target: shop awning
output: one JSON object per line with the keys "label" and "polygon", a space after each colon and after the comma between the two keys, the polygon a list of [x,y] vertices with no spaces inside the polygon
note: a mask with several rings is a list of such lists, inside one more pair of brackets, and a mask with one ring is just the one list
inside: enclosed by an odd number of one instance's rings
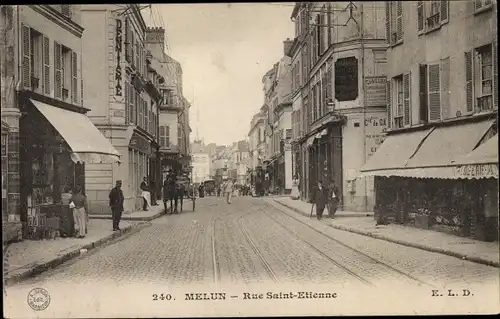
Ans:
{"label": "shop awning", "polygon": [[473,151],[492,125],[492,121],[481,121],[483,122],[461,124],[453,126],[436,127],[426,139],[418,151],[408,162],[406,168],[422,168],[446,166],[452,166],[454,160]]}
{"label": "shop awning", "polygon": [[468,154],[456,159],[454,162],[455,165],[481,164],[498,164],[498,133],[485,142],[477,147],[477,148]]}
{"label": "shop awning", "polygon": [[[383,143],[372,159],[378,159],[378,163],[382,163],[386,160],[385,169],[373,170],[368,170],[363,166],[361,177],[373,175],[378,176],[394,176],[414,178],[465,179],[489,178],[490,177],[498,176],[498,165],[486,165],[470,167],[470,165],[458,165],[456,159],[464,158],[464,156],[473,150],[491,127],[493,121],[482,121],[484,122],[462,124],[455,126],[438,127],[432,130],[419,146],[415,150],[414,154],[410,156],[405,165],[401,166],[401,161],[394,165],[395,159],[402,157],[398,153],[402,150],[393,148],[391,153],[394,158],[384,157],[379,153],[383,148],[387,149],[392,144],[386,144],[387,140],[390,140],[391,136]],[[401,137],[404,135],[398,134],[397,137]],[[415,142],[408,139],[409,143]],[[368,165],[373,165],[371,160]]]}
{"label": "shop awning", "polygon": [[399,176],[398,173],[405,168],[408,161],[415,153],[422,142],[430,133],[432,129],[405,133],[387,136],[386,138],[379,148],[363,167],[360,170],[362,174],[358,177],[375,176]]}
{"label": "shop awning", "polygon": [[74,153],[71,156],[72,160],[76,162],[96,163],[111,162],[119,162],[120,153],[116,150],[107,138],[97,129],[86,115],[59,108],[31,99],[31,102],[54,127],[64,139]]}

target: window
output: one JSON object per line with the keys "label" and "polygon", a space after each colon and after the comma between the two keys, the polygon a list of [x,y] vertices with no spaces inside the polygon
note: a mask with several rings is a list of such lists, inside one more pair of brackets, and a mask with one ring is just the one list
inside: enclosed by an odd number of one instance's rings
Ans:
{"label": "window", "polygon": [[149,132],[150,128],[150,111],[148,105],[148,101],[144,100],[144,104],[143,102],[144,108],[144,128],[146,132]]}
{"label": "window", "polygon": [[[61,45],[61,67],[62,89],[62,99],[65,100],[69,98],[70,89],[72,86],[72,79],[73,79],[71,66],[72,68],[72,53],[70,49],[66,47]],[[76,69],[75,72],[76,74]]]}
{"label": "window", "polygon": [[395,45],[399,44],[403,42],[404,31],[403,24],[403,1],[386,1],[386,32],[387,40],[390,45]]}
{"label": "window", "polygon": [[33,29],[30,29],[30,59],[31,85],[32,89],[38,89],[39,85],[40,76],[42,72],[42,35],[38,32]]}
{"label": "window", "polygon": [[159,143],[160,147],[165,148],[171,147],[170,146],[170,127],[168,126],[163,126],[163,125],[159,127]]}
{"label": "window", "polygon": [[162,90],[162,104],[168,106],[173,105],[173,94],[172,90]]}
{"label": "window", "polygon": [[449,1],[437,0],[431,1],[417,1],[417,28],[418,34],[422,34],[426,32],[430,32],[438,29],[449,21]]}
{"label": "window", "polygon": [[335,96],[336,100],[341,101],[352,101],[358,98],[358,61],[356,57],[348,57],[339,59],[335,63]]}
{"label": "window", "polygon": [[477,107],[479,112],[493,109],[493,98],[492,94],[493,90],[493,61],[492,48],[491,44],[479,48],[476,50],[477,56],[479,69],[477,73],[477,80],[478,78],[476,89],[477,103]]}
{"label": "window", "polygon": [[393,78],[393,91],[394,95],[393,100],[393,112],[394,122],[395,128],[401,128],[404,126],[403,121],[404,100],[403,83],[403,77],[402,75]]}
{"label": "window", "polygon": [[22,39],[23,43],[22,48],[23,55],[22,68],[22,81],[25,89],[37,91],[41,93],[50,94],[50,57],[48,56],[49,52],[49,39],[37,31],[25,25],[22,25]]}
{"label": "window", "polygon": [[302,67],[302,84],[303,84],[307,83],[308,67],[308,50],[307,43],[302,49],[301,55]]}

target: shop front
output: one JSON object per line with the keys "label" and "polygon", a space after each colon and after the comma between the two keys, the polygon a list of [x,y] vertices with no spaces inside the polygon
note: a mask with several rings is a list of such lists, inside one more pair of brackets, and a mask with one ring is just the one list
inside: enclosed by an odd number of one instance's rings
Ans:
{"label": "shop front", "polygon": [[61,195],[67,187],[73,190],[78,186],[82,188],[85,194],[85,163],[114,163],[119,161],[120,154],[92,123],[85,114],[87,109],[76,107],[59,102],[49,103],[53,100],[42,96],[39,101],[35,96],[31,95],[28,97],[22,96],[21,110],[23,114],[20,120],[20,215],[23,226],[23,237],[35,239],[43,238],[50,233],[49,229],[56,232],[60,221],[68,216],[58,216],[61,212]]}
{"label": "shop front", "polygon": [[155,166],[155,153],[152,141],[138,131],[134,131],[129,142],[129,149],[128,147],[129,156],[129,178],[131,178],[131,194],[125,195],[131,203],[132,207],[128,207],[129,209],[134,210],[142,209],[143,201],[141,193],[140,185],[144,178],[149,182],[150,187],[156,184],[154,178]]}
{"label": "shop front", "polygon": [[445,232],[486,241],[498,240],[498,139],[496,133],[496,125],[490,120],[443,125],[407,132],[389,134],[379,149],[361,170],[361,176],[375,176],[375,214],[377,219],[386,219],[391,222],[422,228]]}
{"label": "shop front", "polygon": [[180,172],[182,171],[182,165],[180,161],[180,154],[176,152],[177,153],[161,151],[160,150],[161,162],[162,181],[166,180],[168,173],[171,172],[176,175]]}
{"label": "shop front", "polygon": [[309,164],[308,175],[308,196],[312,196],[312,192],[317,186],[319,180],[328,185],[334,181],[338,189],[338,197],[342,199],[342,178],[343,174],[342,165],[342,127],[336,123],[329,123],[316,133],[308,137],[306,144],[308,149]]}

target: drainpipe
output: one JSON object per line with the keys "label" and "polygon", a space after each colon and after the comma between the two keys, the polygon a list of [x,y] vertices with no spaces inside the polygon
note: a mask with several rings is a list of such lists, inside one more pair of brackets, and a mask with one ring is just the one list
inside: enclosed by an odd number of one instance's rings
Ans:
{"label": "drainpipe", "polygon": [[[366,149],[367,145],[366,140],[366,126],[365,122],[366,118],[366,106],[364,102],[366,93],[365,88],[365,56],[364,33],[364,16],[363,3],[360,3],[360,12],[361,18],[360,25],[357,26],[360,28],[361,52],[361,72],[362,76],[361,78],[362,82],[363,102],[362,100],[363,106],[363,123],[362,121],[363,129],[363,156],[365,163],[367,159],[367,153]],[[368,194],[368,189],[367,177],[364,178],[364,208],[366,212],[368,208],[368,200],[367,196]]]}

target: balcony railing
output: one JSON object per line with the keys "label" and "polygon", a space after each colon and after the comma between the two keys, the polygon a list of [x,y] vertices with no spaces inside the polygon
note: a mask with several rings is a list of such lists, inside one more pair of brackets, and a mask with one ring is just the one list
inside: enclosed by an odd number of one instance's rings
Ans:
{"label": "balcony railing", "polygon": [[404,127],[403,116],[397,116],[399,117],[394,117],[394,122],[395,128],[402,128]]}
{"label": "balcony railing", "polygon": [[477,100],[477,107],[479,112],[488,111],[493,109],[493,100],[492,95],[488,95],[486,96],[478,97]]}
{"label": "balcony railing", "polygon": [[427,18],[427,26],[429,30],[431,30],[436,28],[440,26],[440,13],[438,12],[432,15]]}

